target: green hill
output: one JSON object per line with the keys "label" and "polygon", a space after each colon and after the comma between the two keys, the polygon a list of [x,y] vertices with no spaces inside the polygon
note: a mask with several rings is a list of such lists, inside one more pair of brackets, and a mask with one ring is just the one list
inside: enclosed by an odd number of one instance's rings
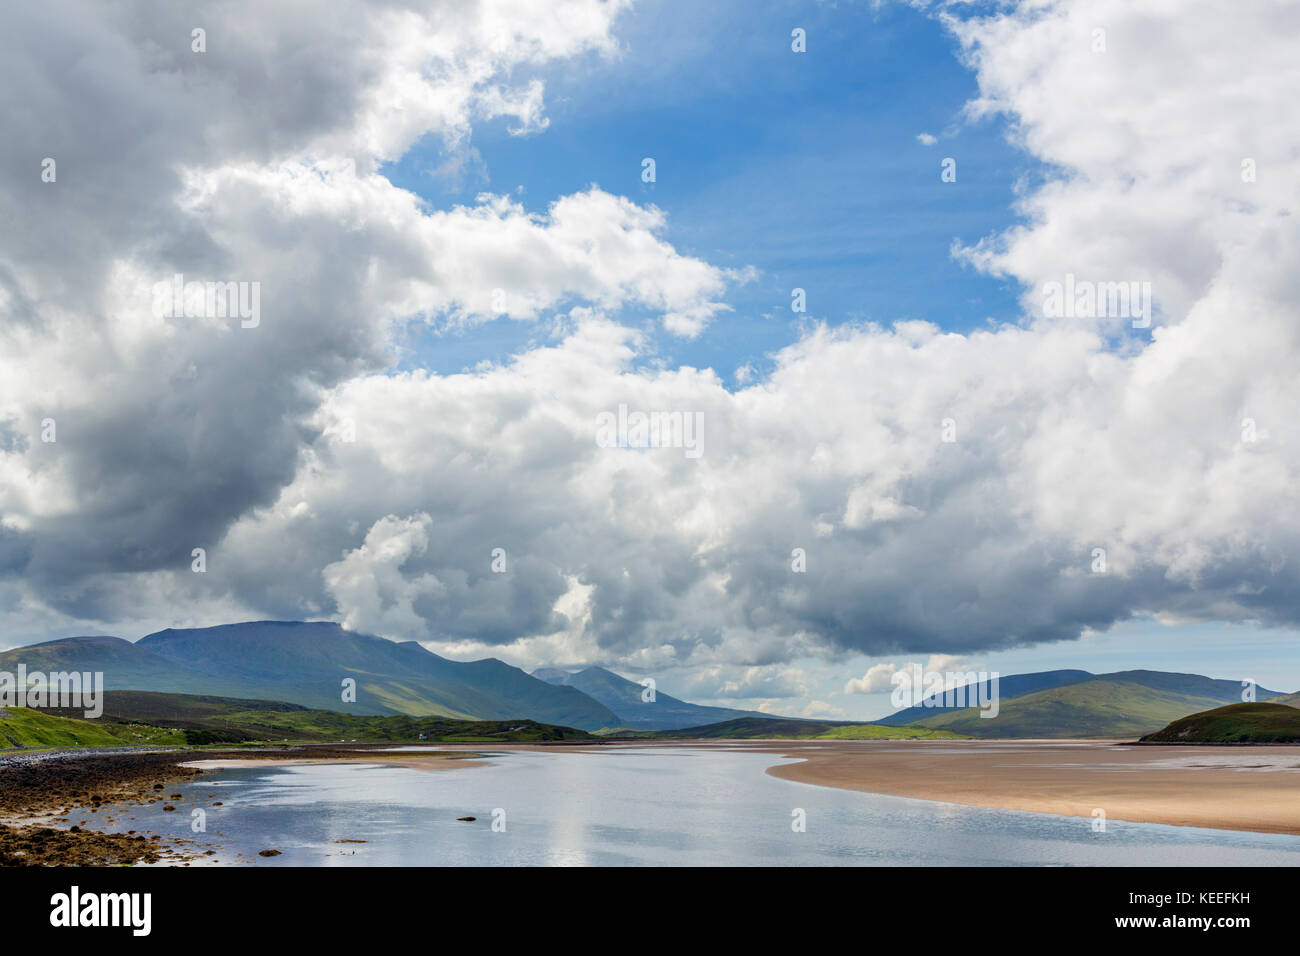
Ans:
{"label": "green hill", "polygon": [[[1240,681],[1211,678],[1195,674],[1146,670],[1132,670],[1097,675],[1083,670],[1056,670],[1036,673],[1002,676],[998,682],[998,698],[1003,703],[1042,691],[1100,681],[1141,685],[1153,691],[1228,704],[1241,701],[1242,686]],[[922,705],[905,708],[875,722],[891,726],[924,722],[944,714],[957,714],[966,708],[954,706],[945,707],[938,695],[932,695]],[[1256,687],[1257,700],[1277,699],[1281,693],[1262,687]],[[989,696],[991,682],[985,681],[980,685],[985,699]],[[962,701],[971,699],[973,688]]]}
{"label": "green hill", "polygon": [[1228,705],[1177,719],[1161,730],[1142,737],[1142,742],[1157,743],[1300,743],[1300,710],[1296,706],[1271,702],[1256,702]]}
{"label": "green hill", "polygon": [[957,733],[914,726],[890,727],[867,723],[851,724],[840,724],[830,721],[759,717],[745,717],[691,728],[635,734],[639,736],[663,739],[955,739],[961,736]]}
{"label": "green hill", "polygon": [[1049,689],[1008,700],[1001,700],[998,716],[984,719],[975,708],[939,714],[916,722],[918,726],[953,731],[974,737],[991,738],[1050,738],[1105,737],[1133,738],[1155,731],[1180,717],[1220,705],[1222,701],[1210,698],[1159,690],[1137,683],[1121,680],[1098,679]]}
{"label": "green hill", "polygon": [[140,724],[117,723],[103,720],[90,721],[24,708],[0,708],[0,747],[43,748],[106,747],[184,744],[186,740],[185,732]]}
{"label": "green hill", "polygon": [[[80,745],[99,746],[109,743],[104,733],[120,744],[127,736],[117,728],[127,727],[152,731],[156,738],[129,742],[166,742],[196,745],[253,742],[353,742],[413,742],[421,739],[454,742],[584,740],[593,739],[583,730],[525,720],[465,721],[439,717],[399,715],[353,715],[272,701],[131,691],[109,691],[105,695],[103,716],[91,721],[66,719],[81,713],[77,709],[53,710],[36,715],[53,721],[83,726],[102,735]],[[62,741],[41,745],[62,746]]]}

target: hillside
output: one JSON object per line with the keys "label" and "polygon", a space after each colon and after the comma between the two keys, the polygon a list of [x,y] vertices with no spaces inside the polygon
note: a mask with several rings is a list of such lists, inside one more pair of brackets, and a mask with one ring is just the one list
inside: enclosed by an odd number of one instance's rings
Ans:
{"label": "hillside", "polygon": [[661,739],[958,739],[961,735],[953,732],[912,726],[902,727],[886,727],[875,724],[842,724],[826,721],[763,717],[744,717],[703,726],[640,734],[636,735]]}
{"label": "hillside", "polygon": [[[402,715],[353,715],[272,701],[129,691],[109,691],[105,696],[103,716],[92,721],[64,719],[81,712],[71,709],[50,711],[45,719],[80,725],[121,742],[131,735],[119,729],[128,726],[135,732],[152,732],[154,737],[130,742],[163,742],[196,744],[260,742],[336,742],[340,740],[363,742],[415,742],[424,734],[427,740],[465,742],[579,740],[592,739],[585,731],[527,720],[469,721]],[[98,736],[81,745],[103,745],[108,741]]]}
{"label": "hillside", "polygon": [[[1005,700],[1056,687],[1079,683],[1093,678],[1092,673],[1082,670],[1056,670],[999,677],[998,689],[999,699]],[[909,724],[944,713],[956,713],[964,708],[956,707],[930,706],[940,702],[932,695],[922,705],[905,708],[874,722],[886,726],[899,726]],[[983,692],[989,694],[988,682],[984,681]]]}
{"label": "hillside", "polygon": [[761,717],[765,715],[728,708],[699,705],[685,702],[660,691],[656,692],[654,702],[641,700],[644,689],[641,684],[631,681],[603,668],[594,666],[575,673],[552,668],[544,668],[533,671],[533,676],[553,684],[576,688],[614,712],[619,719],[619,726],[631,728],[678,729],[750,716]]}
{"label": "hillside", "polygon": [[180,731],[142,725],[128,725],[102,720],[90,721],[24,708],[0,708],[0,748],[54,748],[163,745],[176,745],[186,743],[185,734]]}
{"label": "hillside", "polygon": [[[1001,677],[997,688],[1001,703],[1036,693],[1061,687],[1075,686],[1094,681],[1121,682],[1143,686],[1157,692],[1215,701],[1221,704],[1240,702],[1242,687],[1239,681],[1205,677],[1201,675],[1147,670],[1133,670],[1096,675],[1082,670],[1057,670]],[[928,705],[941,703],[932,695],[922,706],[908,707],[875,722],[889,726],[924,722],[943,714],[957,714],[965,708]],[[1257,699],[1264,700],[1280,697],[1280,692],[1257,687]],[[988,682],[984,682],[984,693],[988,693]]]}
{"label": "hillside", "polygon": [[917,726],[949,730],[975,737],[994,738],[1047,738],[1102,737],[1133,738],[1152,732],[1182,716],[1221,705],[1221,700],[1157,690],[1134,682],[1100,679],[1049,689],[1009,700],[1001,699],[998,717],[984,719],[975,708],[937,714],[917,722]]}
{"label": "hillside", "polygon": [[[0,652],[0,670],[15,670],[20,662],[30,670],[102,671],[109,690],[134,690],[274,700],[355,714],[402,714],[438,716],[455,719],[526,720],[593,730],[618,724],[616,714],[576,689],[548,684],[498,660],[456,662],[439,657],[413,642],[401,643],[349,631],[329,622],[253,622],[198,629],[167,629],[133,643],[113,637],[72,638]],[[345,703],[341,698],[342,679],[356,679],[356,703]]]}
{"label": "hillside", "polygon": [[1261,743],[1300,743],[1300,710],[1296,706],[1271,702],[1254,702],[1234,704],[1187,716],[1174,721],[1161,730],[1140,738],[1143,743],[1197,743],[1220,744]]}

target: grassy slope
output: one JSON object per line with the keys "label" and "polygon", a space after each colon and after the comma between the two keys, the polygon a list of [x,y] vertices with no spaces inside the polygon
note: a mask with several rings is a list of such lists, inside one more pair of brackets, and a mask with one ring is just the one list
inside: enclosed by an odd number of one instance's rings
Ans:
{"label": "grassy slope", "polygon": [[633,736],[657,739],[691,738],[696,739],[898,739],[959,738],[960,734],[913,726],[889,727],[872,724],[837,725],[829,722],[778,718],[740,718],[716,723],[679,730],[634,733]]}
{"label": "grassy slope", "polygon": [[919,726],[953,731],[977,737],[1008,738],[1135,737],[1152,732],[1183,716],[1219,706],[1221,701],[1161,691],[1123,681],[1096,680],[1042,691],[1002,702],[996,718],[981,718],[977,709],[939,715],[916,722]]}
{"label": "grassy slope", "polygon": [[25,708],[0,708],[0,747],[55,748],[90,746],[116,746],[171,745],[185,743],[184,732],[138,724],[123,724],[99,720],[93,721],[58,716]]}
{"label": "grassy slope", "polygon": [[110,691],[105,694],[103,717],[91,726],[104,727],[136,721],[182,734],[182,740],[194,744],[264,741],[323,742],[345,740],[363,742],[416,742],[421,732],[429,739],[448,741],[482,741],[579,740],[591,737],[582,730],[524,720],[488,721],[464,721],[440,717],[368,716],[310,709],[297,705],[271,701],[131,691]]}
{"label": "grassy slope", "polygon": [[1269,702],[1234,704],[1191,715],[1174,721],[1162,730],[1141,738],[1147,742],[1218,743],[1257,743],[1300,742],[1300,711],[1297,707]]}

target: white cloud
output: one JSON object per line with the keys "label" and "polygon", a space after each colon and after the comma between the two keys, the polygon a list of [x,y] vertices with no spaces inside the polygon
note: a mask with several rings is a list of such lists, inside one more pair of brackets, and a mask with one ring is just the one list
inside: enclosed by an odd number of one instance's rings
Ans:
{"label": "white cloud", "polygon": [[847,695],[860,694],[872,694],[890,691],[892,687],[891,680],[896,670],[892,664],[880,663],[870,667],[861,678],[852,678],[845,684],[843,693]]}
{"label": "white cloud", "polygon": [[[543,89],[510,79],[515,66],[613,49],[609,6],[578,2],[556,14],[493,4],[373,18],[348,5],[338,28],[283,13],[256,31],[246,10],[211,6],[209,62],[162,43],[181,22],[163,6],[75,7],[92,19],[48,63],[9,40],[5,88],[31,105],[0,149],[5,176],[0,210],[26,242],[6,244],[0,267],[0,557],[2,622],[146,620],[170,605],[340,617],[357,626],[466,649],[623,664],[631,671],[716,668],[719,692],[813,691],[780,668],[809,655],[963,652],[1070,638],[1146,612],[1177,620],[1300,622],[1295,382],[1300,379],[1300,238],[1293,207],[1296,10],[1203,4],[1033,4],[988,18],[950,21],[981,84],[972,112],[1005,111],[1025,148],[1054,166],[1051,180],[1023,192],[1024,225],[960,251],[975,265],[1025,283],[1026,315],[962,336],[920,321],[832,329],[814,325],[733,392],[713,370],[648,364],[655,342],[619,319],[623,307],[654,310],[672,333],[698,335],[725,305],[726,284],[746,277],[679,254],[666,240],[663,213],[595,188],[556,199],[539,215],[500,195],[452,210],[431,210],[378,175],[378,164],[431,132],[457,151],[478,117],[507,113],[521,134],[544,127]],[[393,327],[419,312],[436,324],[487,321],[498,288],[515,319],[564,313],[551,343],[459,375],[394,370]],[[144,289],[171,272],[260,280],[265,318],[257,330],[152,318]],[[1041,285],[1070,273],[1093,281],[1151,280],[1162,314],[1149,332],[1118,321],[1042,316]],[[597,447],[594,417],[619,407],[703,414],[706,454]],[[37,205],[30,147],[60,155],[60,181]],[[35,36],[64,10],[6,9],[10,38]],[[193,546],[209,548],[209,574],[188,574]],[[38,119],[54,114],[79,133],[62,139]],[[493,546],[511,555],[508,575],[489,570]],[[58,419],[59,443],[39,442],[43,418]],[[101,64],[108,76],[61,69],[65,61]],[[279,83],[286,62],[316,88]],[[1095,23],[1107,28],[1106,53],[1090,50]],[[807,550],[807,573],[791,572],[791,549]],[[1258,181],[1242,182],[1242,158],[1256,160]],[[1107,573],[1091,571],[1097,547],[1106,549]],[[346,27],[356,43],[325,42]]]}

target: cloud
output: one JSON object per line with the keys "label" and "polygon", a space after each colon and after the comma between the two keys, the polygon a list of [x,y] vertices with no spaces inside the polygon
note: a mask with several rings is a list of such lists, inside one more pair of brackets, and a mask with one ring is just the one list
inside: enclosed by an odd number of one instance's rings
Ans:
{"label": "cloud", "polygon": [[924,132],[917,134],[916,138],[918,142],[925,146],[934,146],[938,141],[937,137],[927,132]]}
{"label": "cloud", "polygon": [[[1023,148],[1050,165],[1046,181],[1021,190],[1022,225],[956,251],[974,266],[1024,284],[1024,313],[962,336],[921,321],[830,327],[814,324],[731,390],[714,370],[660,364],[645,309],[673,334],[701,335],[739,275],[679,253],[666,241],[664,213],[593,187],[531,212],[501,195],[447,210],[431,209],[380,176],[381,164],[430,133],[457,151],[480,118],[506,113],[521,136],[544,128],[543,93],[511,69],[613,50],[612,6],[577,2],[548,27],[525,9],[493,4],[367,16],[358,4],[331,21],[208,7],[210,61],[188,54],[189,19],[148,5],[9,9],[2,103],[18,125],[2,145],[0,208],[24,242],[7,244],[0,266],[0,621],[44,629],[50,621],[152,620],[172,607],[274,616],[336,616],[356,626],[482,653],[503,647],[519,658],[711,673],[720,692],[807,691],[784,667],[801,658],[965,653],[1072,638],[1148,612],[1172,619],[1300,624],[1295,383],[1300,376],[1300,247],[1290,177],[1300,136],[1290,118],[1297,11],[1212,5],[1035,4],[948,22],[980,84],[970,114],[1004,113]],[[554,336],[506,360],[447,375],[396,369],[401,329],[488,321],[498,314],[537,322]],[[261,282],[264,319],[256,330],[212,319],[160,320],[149,311],[148,289],[171,273]],[[1150,281],[1159,311],[1150,330],[1115,316],[1065,318],[1043,314],[1042,287],[1070,273],[1086,281]],[[596,416],[628,409],[703,415],[705,455],[689,460],[676,448],[600,447]],[[42,36],[51,17],[78,24],[64,47],[40,50],[11,38]],[[31,156],[58,155],[59,182],[42,185]],[[209,572],[190,574],[189,552],[207,547]],[[884,673],[873,668],[845,688],[861,694]],[[1092,53],[1093,25],[1106,26],[1106,52]],[[45,418],[58,422],[58,442],[40,441]],[[510,557],[506,574],[490,568],[494,547]],[[1212,35],[1215,55],[1186,61]]]}
{"label": "cloud", "polygon": [[870,694],[887,692],[892,688],[891,679],[896,670],[892,664],[882,663],[871,666],[861,678],[852,678],[845,684],[843,693],[847,695],[860,694]]}

